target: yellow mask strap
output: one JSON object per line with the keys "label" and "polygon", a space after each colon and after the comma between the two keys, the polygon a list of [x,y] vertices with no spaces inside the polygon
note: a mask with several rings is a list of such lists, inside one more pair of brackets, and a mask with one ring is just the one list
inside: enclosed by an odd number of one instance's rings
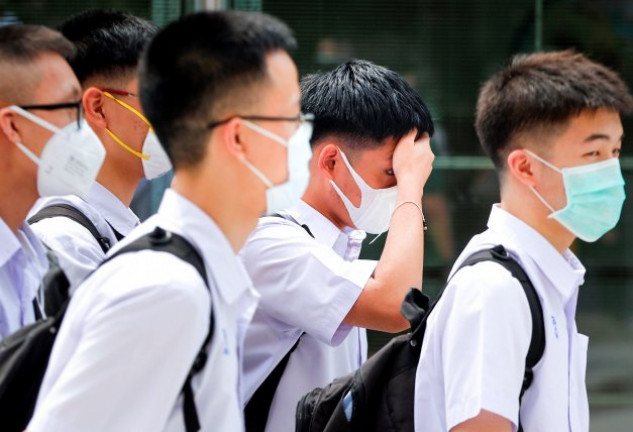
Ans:
{"label": "yellow mask strap", "polygon": [[107,97],[113,100],[120,105],[132,112],[136,115],[149,127],[152,132],[154,131],[150,123],[146,117],[136,109],[130,105],[120,100],[107,91],[104,91],[103,94]]}
{"label": "yellow mask strap", "polygon": [[111,131],[107,128],[106,127],[106,131],[110,136],[110,137],[122,147],[131,153],[140,158],[144,160],[149,160],[150,156],[142,153],[135,150],[125,143]]}

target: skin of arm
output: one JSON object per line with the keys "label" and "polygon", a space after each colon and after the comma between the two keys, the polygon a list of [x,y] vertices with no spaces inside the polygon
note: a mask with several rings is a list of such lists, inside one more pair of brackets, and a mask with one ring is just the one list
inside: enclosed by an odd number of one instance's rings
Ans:
{"label": "skin of arm", "polygon": [[477,416],[459,424],[450,430],[453,432],[512,432],[512,424],[510,420],[485,410],[481,410]]}
{"label": "skin of arm", "polygon": [[400,313],[400,306],[407,292],[413,287],[421,289],[422,285],[424,246],[424,234],[421,214],[419,208],[414,203],[421,205],[424,186],[431,172],[434,156],[430,147],[430,138],[426,133],[415,142],[416,131],[413,131],[402,138],[397,144],[393,158],[393,170],[397,180],[398,192],[396,207],[393,214],[384,250],[373,275],[368,281],[358,299],[344,320],[344,324],[389,332],[397,332],[407,329],[409,324]]}

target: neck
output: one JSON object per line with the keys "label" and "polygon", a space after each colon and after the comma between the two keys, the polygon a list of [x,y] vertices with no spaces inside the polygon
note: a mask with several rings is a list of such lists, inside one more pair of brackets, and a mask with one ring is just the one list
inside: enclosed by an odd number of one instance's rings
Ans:
{"label": "neck", "polygon": [[[265,209],[254,209],[253,202],[257,202],[249,197],[253,195],[245,192],[254,188],[227,187],[227,185],[239,185],[231,181],[231,169],[223,169],[224,175],[215,170],[209,170],[213,175],[205,175],[201,173],[185,171],[176,171],[171,188],[193,203],[209,216],[224,234],[236,255],[244,244],[250,234],[256,226],[259,217]],[[235,191],[242,191],[240,194]]]}
{"label": "neck", "polygon": [[126,170],[122,165],[121,167],[106,158],[106,159],[97,177],[97,182],[107,189],[123,203],[127,208],[130,205],[137,187],[141,179],[133,170]]}
{"label": "neck", "polygon": [[33,181],[31,185],[20,182],[20,179],[24,178],[25,173],[18,173],[6,165],[0,174],[0,204],[0,217],[15,234],[25,221],[28,213],[39,197],[36,186],[36,181]]}
{"label": "neck", "polygon": [[[332,208],[336,206],[333,203],[336,198],[339,202],[338,205],[343,206],[342,202],[338,196],[333,196],[334,193],[330,184],[324,185],[317,187],[311,182],[302,198],[302,200],[320,213],[332,223],[340,230],[348,226],[349,226]],[[324,188],[327,188],[331,191],[328,193],[323,193]]]}
{"label": "neck", "polygon": [[548,217],[551,212],[529,189],[525,188],[528,194],[522,193],[517,190],[511,191],[507,190],[501,194],[501,208],[519,219],[538,232],[555,247],[558,252],[562,254],[570,247],[575,237],[564,227],[560,223],[553,219]]}

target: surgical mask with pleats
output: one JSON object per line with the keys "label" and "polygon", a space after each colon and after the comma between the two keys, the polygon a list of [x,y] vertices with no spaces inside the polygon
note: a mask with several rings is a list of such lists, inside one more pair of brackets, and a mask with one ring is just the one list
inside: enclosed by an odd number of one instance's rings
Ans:
{"label": "surgical mask with pleats", "polygon": [[266,214],[272,214],[291,207],[298,203],[306,189],[309,181],[309,172],[308,165],[312,155],[310,143],[313,127],[311,121],[303,121],[292,136],[286,141],[281,137],[254,123],[244,120],[244,124],[252,130],[265,136],[287,148],[288,181],[276,186],[257,168],[245,158],[239,159],[267,186],[266,195],[267,205]]}
{"label": "surgical mask with pleats", "polygon": [[397,186],[381,189],[375,189],[369,186],[362,178],[352,167],[344,153],[339,149],[343,160],[350,172],[361,193],[361,199],[360,206],[356,207],[345,195],[335,183],[330,179],[330,183],[343,202],[355,227],[372,234],[381,234],[389,228],[390,220],[397,201]]}
{"label": "surgical mask with pleats", "polygon": [[17,106],[9,106],[11,110],[53,133],[52,137],[46,142],[39,157],[22,143],[16,143],[19,149],[38,166],[37,181],[38,194],[42,197],[47,197],[73,194],[84,197],[91,188],[97,176],[105,158],[106,151],[100,140],[88,125],[83,121],[78,125],[73,122],[64,127],[60,128],[41,118]]}
{"label": "surgical mask with pleats", "polygon": [[159,177],[163,175],[172,169],[172,165],[165,151],[159,141],[148,119],[140,112],[130,105],[116,98],[108,92],[104,91],[104,95],[133,113],[143,121],[147,125],[149,129],[140,152],[135,150],[130,146],[124,142],[108,128],[105,129],[112,139],[120,145],[124,149],[141,159],[145,178],[149,180]]}
{"label": "surgical mask with pleats", "polygon": [[527,149],[527,153],[534,157],[548,167],[562,174],[567,203],[563,209],[555,210],[533,187],[529,187],[540,201],[552,212],[549,217],[556,220],[565,227],[577,237],[587,242],[594,242],[615,226],[619,220],[623,204],[625,199],[624,182],[618,158],[613,158],[600,162],[572,167],[559,168]]}

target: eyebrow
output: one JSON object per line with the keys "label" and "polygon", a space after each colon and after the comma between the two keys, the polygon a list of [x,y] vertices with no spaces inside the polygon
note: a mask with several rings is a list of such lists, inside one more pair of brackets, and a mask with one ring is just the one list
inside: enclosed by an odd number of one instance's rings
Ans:
{"label": "eyebrow", "polygon": [[[583,140],[583,143],[589,143],[598,140],[611,140],[611,136],[606,134],[601,134],[597,133],[589,136]],[[618,140],[618,141],[622,141],[624,137],[623,133]]]}

